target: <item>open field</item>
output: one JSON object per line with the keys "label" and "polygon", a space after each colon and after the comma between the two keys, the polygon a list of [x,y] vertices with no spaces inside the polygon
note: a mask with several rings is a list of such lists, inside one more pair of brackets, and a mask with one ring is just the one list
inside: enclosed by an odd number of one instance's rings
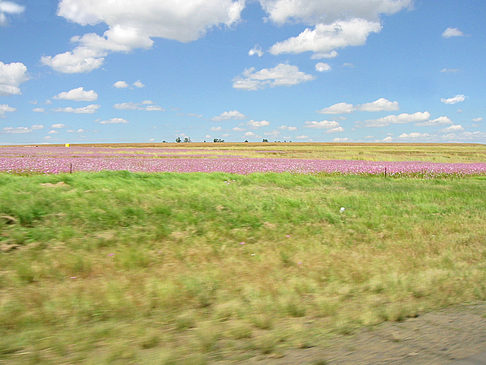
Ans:
{"label": "open field", "polygon": [[[486,162],[486,145],[478,144],[414,144],[410,143],[404,144],[388,143],[384,144],[344,143],[150,143],[130,144],[118,143],[116,144],[81,144],[71,145],[75,147],[102,147],[112,149],[126,149],[130,150],[135,148],[152,150],[163,149],[176,150],[180,156],[209,153],[222,156],[260,157],[309,159],[332,160],[398,161],[415,161],[453,163],[465,163]],[[4,146],[0,148],[0,157],[5,149],[11,147]],[[49,145],[55,147],[63,147],[63,145]],[[10,146],[18,148],[20,146]]]}
{"label": "open field", "polygon": [[330,176],[326,174],[260,174],[240,175],[220,173],[204,174],[145,173],[113,172],[21,176],[0,174],[0,363],[71,363],[198,364],[284,355],[288,349],[324,345],[335,336],[386,321],[398,321],[449,305],[486,300],[486,176],[427,178],[406,177],[391,179],[380,176]]}

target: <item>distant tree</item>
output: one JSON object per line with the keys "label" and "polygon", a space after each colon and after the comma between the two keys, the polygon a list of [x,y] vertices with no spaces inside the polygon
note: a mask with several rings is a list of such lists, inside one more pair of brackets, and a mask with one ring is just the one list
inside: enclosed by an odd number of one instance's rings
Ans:
{"label": "distant tree", "polygon": [[175,141],[178,143],[182,142],[181,141],[181,138],[179,137],[177,137]]}
{"label": "distant tree", "polygon": [[191,141],[190,137],[185,137],[184,139],[184,143],[190,143]]}
{"label": "distant tree", "polygon": [[248,143],[248,140],[245,140],[245,143]]}
{"label": "distant tree", "polygon": [[268,139],[263,139],[262,142],[268,142]]}
{"label": "distant tree", "polygon": [[225,141],[222,139],[216,138],[212,141],[215,143],[222,143]]}
{"label": "distant tree", "polygon": [[165,139],[164,141],[163,139],[162,143],[166,143]]}

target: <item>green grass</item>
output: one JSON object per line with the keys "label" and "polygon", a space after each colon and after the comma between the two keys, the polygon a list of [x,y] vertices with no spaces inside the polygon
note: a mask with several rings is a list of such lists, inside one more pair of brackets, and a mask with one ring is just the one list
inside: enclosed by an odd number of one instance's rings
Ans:
{"label": "green grass", "polygon": [[[226,174],[132,174],[125,171],[48,176],[24,176],[0,175],[0,217],[0,234],[0,363],[71,363],[202,364],[222,359],[241,360],[253,356],[279,355],[289,348],[323,345],[330,336],[353,333],[356,329],[386,321],[400,321],[424,312],[450,305],[486,299],[486,181],[485,177],[429,179],[277,174],[232,175]],[[41,184],[61,181],[66,185],[52,187]]]}

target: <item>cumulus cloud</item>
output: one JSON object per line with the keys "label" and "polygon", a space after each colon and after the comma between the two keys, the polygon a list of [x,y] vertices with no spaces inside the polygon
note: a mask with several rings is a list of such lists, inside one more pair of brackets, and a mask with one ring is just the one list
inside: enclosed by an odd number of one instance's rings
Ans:
{"label": "cumulus cloud", "polygon": [[7,15],[13,15],[20,14],[25,11],[25,7],[17,4],[13,2],[0,0],[0,26],[1,26],[7,25]]}
{"label": "cumulus cloud", "polygon": [[79,87],[66,92],[62,92],[55,96],[54,95],[54,99],[68,100],[75,101],[94,101],[98,99],[98,94],[93,90],[85,91],[83,87]]}
{"label": "cumulus cloud", "polygon": [[124,124],[128,123],[128,121],[122,118],[110,118],[112,119],[100,121],[99,123],[104,125],[109,124]]}
{"label": "cumulus cloud", "polygon": [[33,111],[37,113],[41,113],[45,112],[45,109],[43,108],[37,107],[39,108],[34,108]]}
{"label": "cumulus cloud", "polygon": [[399,103],[396,101],[390,101],[384,98],[380,98],[375,101],[359,105],[355,105],[343,102],[332,105],[329,107],[320,110],[317,112],[324,114],[347,114],[351,113],[355,111],[376,112],[385,111],[394,111],[399,110]]}
{"label": "cumulus cloud", "polygon": [[415,124],[418,126],[431,126],[446,125],[453,124],[452,120],[448,117],[446,116],[440,116],[442,117]]}
{"label": "cumulus cloud", "polygon": [[67,107],[63,108],[59,108],[53,109],[53,111],[58,112],[62,112],[80,114],[92,114],[96,112],[100,107],[100,105],[92,104],[87,106],[78,108]]}
{"label": "cumulus cloud", "polygon": [[284,53],[300,53],[309,51],[320,54],[330,52],[335,49],[361,45],[365,44],[370,33],[377,33],[381,31],[381,26],[379,22],[374,22],[356,18],[349,20],[340,20],[330,24],[317,24],[314,29],[307,28],[296,37],[290,38],[282,42],[278,42],[270,48],[270,53],[276,55]]}
{"label": "cumulus cloud", "polygon": [[297,136],[296,139],[302,140],[305,139],[309,139],[309,136],[303,135],[299,135],[301,136]]}
{"label": "cumulus cloud", "polygon": [[16,108],[11,107],[8,105],[4,104],[0,104],[0,118],[3,118],[7,112],[15,112],[16,110]]}
{"label": "cumulus cloud", "polygon": [[26,127],[20,126],[22,127],[5,127],[2,129],[3,133],[10,134],[22,134],[29,133],[33,132],[34,129],[31,127]]}
{"label": "cumulus cloud", "polygon": [[476,117],[478,118],[473,118],[472,121],[475,122],[480,122],[484,119],[481,117]]}
{"label": "cumulus cloud", "polygon": [[442,37],[447,38],[455,37],[459,37],[464,36],[463,32],[457,28],[448,27],[442,34]]}
{"label": "cumulus cloud", "polygon": [[249,131],[250,132],[246,132],[244,135],[248,137],[252,137],[257,135],[253,132]]}
{"label": "cumulus cloud", "polygon": [[385,137],[382,141],[385,142],[392,142],[393,140],[394,139],[390,136]]}
{"label": "cumulus cloud", "polygon": [[341,102],[320,110],[318,112],[322,114],[346,114],[351,113],[356,110],[355,109],[354,105],[347,103]]}
{"label": "cumulus cloud", "polygon": [[73,50],[53,56],[42,57],[41,61],[57,71],[65,73],[73,73],[88,72],[100,67],[103,63],[106,56],[111,52],[127,52],[139,48],[149,49],[153,44],[152,38],[162,38],[186,42],[197,40],[213,27],[223,25],[230,26],[239,21],[241,12],[244,7],[244,0],[187,0],[182,2],[178,0],[143,0],[133,1],[123,0],[116,6],[112,6],[112,0],[60,0],[57,14],[72,22],[85,26],[105,23],[109,29],[102,35],[90,33],[72,38],[72,42],[77,44]]}
{"label": "cumulus cloud", "polygon": [[383,127],[388,126],[392,124],[399,124],[414,123],[412,122],[419,123],[424,122],[430,119],[430,112],[417,112],[412,114],[404,113],[397,115],[391,115],[381,118],[374,120],[369,120],[364,123],[364,127]]}
{"label": "cumulus cloud", "polygon": [[137,103],[129,102],[116,104],[115,103],[114,108],[120,110],[131,110],[150,111],[165,111],[165,109],[159,106],[155,105],[153,105],[151,101],[144,101],[141,103]]}
{"label": "cumulus cloud", "polygon": [[333,142],[337,143],[348,142],[349,140],[349,138],[345,137],[343,138],[335,138],[334,137]]}
{"label": "cumulus cloud", "polygon": [[211,131],[221,131],[222,129],[222,127],[220,126],[216,126],[218,127],[211,127]]}
{"label": "cumulus cloud", "polygon": [[443,129],[442,131],[445,132],[453,132],[462,131],[465,129],[461,126],[463,125],[452,125],[448,127]]}
{"label": "cumulus cloud", "polygon": [[242,113],[236,110],[231,110],[233,111],[226,111],[219,115],[212,118],[213,121],[217,121],[218,122],[228,120],[241,120],[246,118],[246,116]]}
{"label": "cumulus cloud", "polygon": [[311,56],[311,59],[330,59],[335,58],[338,56],[338,52],[334,50],[333,51],[326,53],[316,53]]}
{"label": "cumulus cloud", "polygon": [[410,133],[404,133],[399,136],[400,139],[411,139],[426,138],[431,136],[427,133],[412,132]]}
{"label": "cumulus cloud", "polygon": [[341,131],[343,130],[338,130],[336,129],[341,128],[338,122],[336,121],[332,121],[325,120],[321,121],[307,121],[304,123],[304,127],[309,128],[321,129],[325,129],[328,131],[332,130],[333,131]]}
{"label": "cumulus cloud", "polygon": [[139,80],[138,80],[134,82],[133,85],[134,86],[137,88],[143,88],[146,86]]}
{"label": "cumulus cloud", "polygon": [[278,24],[283,24],[287,22],[298,22],[310,24],[325,23],[330,23],[336,20],[348,18],[360,18],[370,20],[377,20],[381,14],[386,15],[390,15],[396,13],[412,4],[412,0],[321,0],[260,0],[260,3],[265,11],[269,14],[269,18],[274,22]]}
{"label": "cumulus cloud", "polygon": [[128,86],[127,82],[121,80],[116,82],[113,85],[113,87],[118,88],[128,88]]}
{"label": "cumulus cloud", "polygon": [[29,79],[27,75],[27,67],[22,63],[17,62],[15,63],[5,64],[0,61],[0,95],[20,95],[21,91],[19,87],[21,84]]}
{"label": "cumulus cloud", "polygon": [[315,65],[315,67],[316,71],[320,72],[324,72],[329,71],[331,70],[331,66],[329,64],[321,62],[320,62]]}
{"label": "cumulus cloud", "polygon": [[256,128],[265,127],[263,126],[267,126],[271,123],[265,120],[261,121],[258,121],[250,120],[247,124],[252,127]]}
{"label": "cumulus cloud", "polygon": [[65,126],[64,124],[60,123],[56,124],[52,124],[51,127],[52,128],[57,129],[64,128]]}
{"label": "cumulus cloud", "polygon": [[241,131],[245,131],[246,130],[240,127],[235,127],[231,129],[234,131],[241,132]]}
{"label": "cumulus cloud", "polygon": [[283,125],[279,127],[279,129],[284,130],[290,131],[294,131],[298,129],[296,128],[298,127],[290,126]]}
{"label": "cumulus cloud", "polygon": [[450,98],[441,98],[441,102],[447,104],[456,104],[462,102],[464,102],[466,98],[465,95],[460,94]]}
{"label": "cumulus cloud", "polygon": [[255,55],[259,57],[262,57],[264,53],[261,47],[262,46],[256,45],[251,49],[250,49],[248,53],[250,57]]}
{"label": "cumulus cloud", "polygon": [[236,77],[233,81],[233,87],[237,89],[252,90],[256,90],[263,89],[267,87],[286,86],[290,86],[309,81],[314,79],[314,76],[305,73],[300,71],[297,66],[294,66],[286,64],[280,64],[275,67],[268,69],[264,68],[256,72],[254,68],[246,69],[241,76]]}
{"label": "cumulus cloud", "polygon": [[396,101],[390,101],[384,98],[380,98],[375,101],[368,103],[362,104],[358,106],[358,110],[363,111],[370,112],[391,111],[395,111],[399,110],[399,103]]}

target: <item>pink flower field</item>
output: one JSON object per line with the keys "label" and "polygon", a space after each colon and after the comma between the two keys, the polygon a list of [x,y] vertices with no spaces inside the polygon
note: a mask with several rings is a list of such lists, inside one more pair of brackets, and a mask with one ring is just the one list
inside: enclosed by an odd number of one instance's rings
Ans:
{"label": "pink flower field", "polygon": [[137,148],[79,147],[62,147],[45,146],[41,147],[0,147],[0,171],[11,173],[43,173],[50,174],[80,171],[126,170],[133,172],[221,172],[243,174],[267,172],[316,173],[369,174],[378,175],[386,173],[388,175],[412,175],[416,174],[429,176],[450,175],[479,175],[486,174],[486,163],[442,163],[420,162],[384,162],[356,160],[328,160],[306,159],[266,158],[253,158],[221,154],[222,151],[208,151],[193,149]]}

